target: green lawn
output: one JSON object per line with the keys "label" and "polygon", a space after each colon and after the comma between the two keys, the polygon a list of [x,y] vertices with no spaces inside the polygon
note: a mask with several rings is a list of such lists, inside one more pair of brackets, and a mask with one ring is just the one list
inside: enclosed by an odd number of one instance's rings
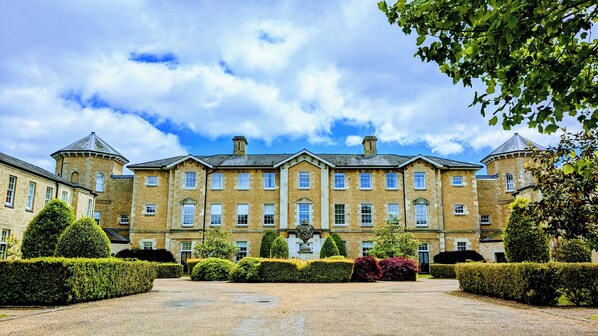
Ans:
{"label": "green lawn", "polygon": [[0,319],[4,319],[5,318],[10,317],[10,315],[2,314],[0,314]]}
{"label": "green lawn", "polygon": [[418,278],[425,279],[430,279],[432,278],[431,274],[418,274]]}

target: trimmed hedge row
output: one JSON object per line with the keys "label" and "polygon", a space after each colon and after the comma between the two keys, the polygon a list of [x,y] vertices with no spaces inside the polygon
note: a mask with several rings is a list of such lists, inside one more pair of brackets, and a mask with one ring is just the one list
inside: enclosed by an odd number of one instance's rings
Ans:
{"label": "trimmed hedge row", "polygon": [[158,263],[154,262],[153,264],[156,269],[157,273],[157,278],[178,278],[182,276],[183,272],[183,265],[176,263]]}
{"label": "trimmed hedge row", "polygon": [[434,263],[439,264],[451,264],[464,263],[470,261],[484,261],[484,257],[477,252],[472,250],[467,250],[463,251],[448,251],[442,252],[434,256],[433,259]]}
{"label": "trimmed hedge row", "polygon": [[199,262],[203,260],[204,259],[196,258],[190,258],[186,260],[187,271],[189,276],[191,276],[193,269]]}
{"label": "trimmed hedge row", "polygon": [[329,259],[316,260],[305,262],[297,260],[263,259],[260,264],[259,268],[258,279],[261,282],[298,282],[315,283],[338,282],[347,282],[351,279],[351,275],[353,270],[353,261],[349,260]]}
{"label": "trimmed hedge row", "polygon": [[456,277],[455,268],[456,264],[430,264],[430,274],[435,278],[455,279]]}
{"label": "trimmed hedge row", "polygon": [[460,264],[456,266],[456,272],[462,291],[512,300],[535,305],[554,305],[562,293],[566,296],[568,300],[577,305],[598,305],[598,265],[589,263],[513,263],[509,264]]}
{"label": "trimmed hedge row", "polygon": [[114,258],[91,259],[79,258],[74,259],[60,258],[38,258],[32,259],[0,262],[0,305],[61,305],[116,297],[146,292],[150,291],[153,286],[153,281],[156,277],[156,269],[151,263],[140,261],[134,262],[121,260]]}
{"label": "trimmed hedge row", "polygon": [[171,262],[177,262],[171,252],[165,249],[156,249],[148,250],[136,248],[131,249],[125,249],[118,252],[115,256],[117,258],[135,258],[141,260],[159,262],[164,262],[162,263]]}

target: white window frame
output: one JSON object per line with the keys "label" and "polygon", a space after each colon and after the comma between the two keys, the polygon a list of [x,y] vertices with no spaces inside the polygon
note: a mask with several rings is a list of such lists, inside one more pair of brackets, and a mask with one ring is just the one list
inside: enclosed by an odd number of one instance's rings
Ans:
{"label": "white window frame", "polygon": [[456,250],[454,251],[466,251],[467,249],[467,241],[456,241],[455,246],[456,244]]}
{"label": "white window frame", "polygon": [[482,214],[484,215],[480,215],[480,225],[491,225],[491,219],[490,215]]}
{"label": "white window frame", "polygon": [[263,174],[264,178],[264,190],[272,190],[276,189],[276,177],[275,173],[271,172],[267,172]]}
{"label": "white window frame", "polygon": [[512,174],[508,173],[506,174],[505,175],[505,187],[507,192],[514,192],[515,190],[514,178]]}
{"label": "white window frame", "polygon": [[242,204],[237,204],[237,221],[236,225],[239,226],[248,226],[249,222],[249,204],[244,203]]}
{"label": "white window frame", "polygon": [[224,184],[224,177],[223,173],[213,173],[211,177],[211,189],[214,190],[223,190]]}
{"label": "white window frame", "polygon": [[120,214],[119,217],[119,224],[122,225],[129,225],[130,223],[130,221],[129,214]]}
{"label": "white window frame", "polygon": [[28,187],[27,197],[26,202],[26,210],[32,211],[33,210],[35,198],[36,184],[35,182],[30,181]]}
{"label": "white window frame", "polygon": [[343,173],[335,173],[334,176],[334,189],[338,190],[342,190],[346,189],[345,176],[345,174]]}
{"label": "white window frame", "polygon": [[156,176],[147,176],[146,181],[146,186],[151,187],[156,187],[158,184],[158,177]]}
{"label": "white window frame", "polygon": [[[386,176],[386,189],[389,190],[398,190],[398,174],[393,172],[391,173],[387,173]],[[394,186],[390,185],[389,186],[389,182],[394,182]]]}
{"label": "white window frame", "polygon": [[362,241],[361,244],[361,256],[367,256],[367,251],[368,251],[372,249],[374,244],[373,241]]}
{"label": "white window frame", "polygon": [[398,203],[391,203],[387,204],[387,220],[391,221],[393,218],[393,216],[396,220],[400,219],[400,207]]}
{"label": "white window frame", "polygon": [[454,204],[454,214],[457,215],[465,215],[465,205],[463,204]]}
{"label": "white window frame", "polygon": [[[180,259],[181,263],[183,263],[187,260],[185,259],[184,261],[183,256],[184,254],[189,255],[187,256],[192,257],[193,247],[193,241],[181,241],[180,248]],[[184,246],[188,244],[188,248],[185,247],[187,246]]]}
{"label": "white window frame", "polygon": [[462,187],[463,185],[463,176],[452,176],[452,185],[455,186]]}
{"label": "white window frame", "polygon": [[[299,172],[298,179],[298,189],[304,189],[302,190],[310,189],[311,185],[311,177],[309,172]],[[307,185],[304,185],[304,182],[307,182]]]}
{"label": "white window frame", "polygon": [[69,195],[68,191],[63,190],[61,196],[61,200],[68,203],[69,201]]}
{"label": "white window frame", "polygon": [[144,209],[144,215],[148,216],[152,216],[156,215],[157,209],[157,208],[155,204],[145,204]]}
{"label": "white window frame", "polygon": [[[308,221],[308,223],[312,224],[312,204],[310,203],[297,203],[297,225],[299,225],[302,223],[302,217]],[[306,214],[307,212],[307,217],[306,219],[302,214],[304,215]],[[306,213],[306,208],[302,209],[302,207],[307,207],[307,211]]]}
{"label": "white window frame", "polygon": [[[334,214],[334,225],[337,226],[346,226],[347,224],[346,217],[346,208],[347,208],[345,204],[334,204],[334,210],[333,208]],[[342,212],[338,211],[337,210],[341,209],[342,207]]]}
{"label": "white window frame", "polygon": [[235,257],[235,261],[237,262],[241,260],[243,258],[249,256],[249,245],[248,241],[235,241],[235,244],[239,249]]}
{"label": "white window frame", "polygon": [[184,227],[191,227],[194,225],[195,219],[195,209],[196,205],[192,203],[185,203],[182,205],[181,218],[182,221],[181,224]]}
{"label": "white window frame", "polygon": [[[370,203],[363,203],[361,204],[360,205],[360,220],[361,226],[365,226],[369,227],[373,226],[373,205]],[[369,221],[367,220],[363,220],[368,218],[369,215]],[[367,209],[369,208],[369,214],[367,210]]]}
{"label": "white window frame", "polygon": [[45,204],[47,204],[51,201],[53,193],[53,187],[47,187],[46,189]]}
{"label": "white window frame", "polygon": [[[263,213],[263,225],[266,226],[274,226],[275,224],[275,204],[264,204]],[[271,222],[271,223],[268,222],[272,221]]]}
{"label": "white window frame", "polygon": [[197,173],[195,172],[185,172],[184,174],[183,189],[196,189],[197,183]]}
{"label": "white window frame", "polygon": [[210,226],[221,226],[222,224],[222,204],[216,203],[210,205]]}
{"label": "white window frame", "polygon": [[[154,250],[155,248],[155,244],[153,240],[141,240],[140,243],[140,248],[143,250]],[[146,248],[149,246],[147,244],[151,245],[148,247],[150,248]]]}
{"label": "white window frame", "polygon": [[425,190],[426,188],[426,176],[425,172],[414,172],[414,189],[417,190]]}
{"label": "white window frame", "polygon": [[371,173],[360,173],[360,181],[359,179],[360,185],[360,190],[371,190],[372,188],[372,178]]}
{"label": "white window frame", "polygon": [[92,199],[88,199],[88,204],[87,215],[88,217],[92,217],[93,213],[93,201]]}
{"label": "white window frame", "polygon": [[250,174],[248,173],[238,173],[237,180],[237,189],[240,190],[249,190],[250,188]]}
{"label": "white window frame", "polygon": [[94,211],[93,214],[93,218],[98,225],[101,225],[101,212],[99,211]]}
{"label": "white window frame", "polygon": [[415,204],[415,217],[416,227],[426,227],[429,225],[428,222],[429,221],[428,216],[428,204],[422,203],[418,204]]}
{"label": "white window frame", "polygon": [[418,246],[418,252],[429,252],[430,250],[429,246],[429,242],[420,242]]}
{"label": "white window frame", "polygon": [[15,194],[17,181],[17,177],[15,176],[9,175],[9,179],[6,197],[6,200],[5,205],[12,207],[14,206]]}
{"label": "white window frame", "polygon": [[10,230],[6,229],[1,230],[0,241],[0,260],[6,260],[7,256],[7,252],[8,246],[7,242],[6,242],[10,235]]}
{"label": "white window frame", "polygon": [[95,191],[98,192],[104,192],[105,190],[105,178],[103,173],[97,173],[96,176]]}

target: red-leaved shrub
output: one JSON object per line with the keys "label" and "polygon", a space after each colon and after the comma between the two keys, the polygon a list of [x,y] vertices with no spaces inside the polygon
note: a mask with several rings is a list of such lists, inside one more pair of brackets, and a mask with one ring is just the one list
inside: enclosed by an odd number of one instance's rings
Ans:
{"label": "red-leaved shrub", "polygon": [[380,267],[382,270],[382,275],[380,279],[386,281],[416,281],[419,270],[419,265],[417,261],[399,256],[400,257],[395,257],[384,259],[379,262]]}
{"label": "red-leaved shrub", "polygon": [[371,282],[375,281],[380,278],[381,274],[381,269],[377,261],[374,257],[370,256],[365,256],[363,257],[359,257],[354,260],[354,265],[352,277],[351,281],[366,282]]}

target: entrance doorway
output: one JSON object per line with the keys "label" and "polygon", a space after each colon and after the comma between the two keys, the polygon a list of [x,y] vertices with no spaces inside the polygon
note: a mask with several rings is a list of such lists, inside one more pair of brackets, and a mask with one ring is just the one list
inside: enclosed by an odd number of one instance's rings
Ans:
{"label": "entrance doorway", "polygon": [[429,263],[430,265],[429,256],[429,243],[425,242],[421,242],[418,248],[419,261],[420,267],[420,272],[423,273],[429,273]]}

